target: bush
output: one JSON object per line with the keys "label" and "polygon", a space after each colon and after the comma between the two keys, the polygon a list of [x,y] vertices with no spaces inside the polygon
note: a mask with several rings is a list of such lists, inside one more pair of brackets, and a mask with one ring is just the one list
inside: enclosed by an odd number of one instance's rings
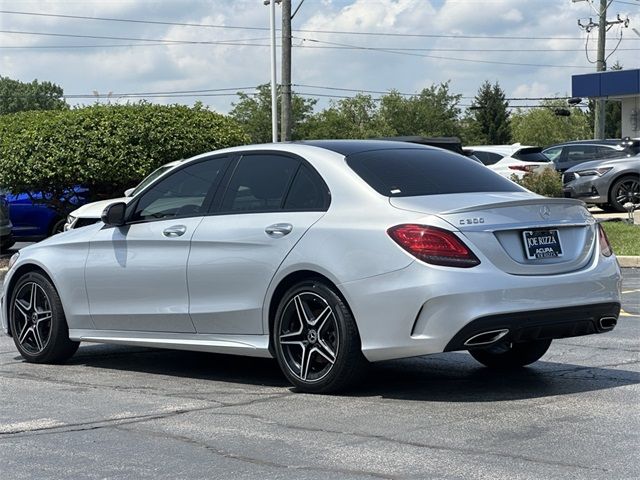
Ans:
{"label": "bush", "polygon": [[551,168],[545,168],[539,172],[531,173],[527,173],[520,179],[513,175],[512,175],[511,179],[518,184],[531,191],[538,194],[549,197],[563,197],[563,192],[562,175],[558,172]]}
{"label": "bush", "polygon": [[91,200],[121,195],[124,190],[135,185],[152,170],[168,162],[221,148],[247,143],[248,139],[242,130],[233,120],[198,105],[191,107],[176,105],[167,106],[140,103],[124,105],[95,105],[71,110],[51,111],[32,111],[0,116],[0,185],[14,192],[34,191],[43,192],[54,201],[54,208],[71,186],[81,185],[89,188]]}

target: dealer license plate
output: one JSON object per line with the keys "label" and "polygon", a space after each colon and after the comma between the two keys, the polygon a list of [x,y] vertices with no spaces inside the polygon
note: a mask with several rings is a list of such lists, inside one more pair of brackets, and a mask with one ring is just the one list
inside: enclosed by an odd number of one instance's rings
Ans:
{"label": "dealer license plate", "polygon": [[528,259],[538,259],[559,257],[563,255],[559,234],[558,230],[529,230],[523,232],[525,251]]}

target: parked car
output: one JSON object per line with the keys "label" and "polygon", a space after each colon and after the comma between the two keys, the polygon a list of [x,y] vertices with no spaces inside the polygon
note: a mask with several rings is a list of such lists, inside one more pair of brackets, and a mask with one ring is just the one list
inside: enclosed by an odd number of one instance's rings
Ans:
{"label": "parked car", "polygon": [[596,205],[604,210],[610,211],[625,212],[624,204],[629,202],[640,205],[640,154],[633,157],[586,162],[569,169],[563,175],[563,189],[565,197],[579,199],[587,203]]}
{"label": "parked car", "polygon": [[555,145],[547,148],[542,152],[552,160],[557,171],[563,172],[572,167],[588,161],[601,160],[612,158],[621,158],[634,155],[628,145],[622,144],[620,140],[615,143],[602,143],[605,141],[589,140],[591,141],[571,142]]}
{"label": "parked car", "polygon": [[[21,193],[15,194],[4,191],[5,197],[10,206],[10,215],[13,226],[13,238],[17,241],[38,241],[51,235],[62,232],[66,220],[66,212],[55,209],[40,192]],[[67,207],[70,210],[87,202],[86,189],[81,187],[75,187],[72,194],[67,201]]]}
{"label": "parked car", "polygon": [[19,352],[29,362],[61,362],[72,356],[82,341],[218,352],[276,358],[286,378],[304,392],[329,392],[348,387],[358,378],[367,362],[467,349],[475,359],[489,367],[521,367],[542,358],[553,339],[605,332],[615,328],[620,308],[620,270],[603,230],[579,200],[540,197],[463,156],[440,149],[401,142],[329,140],[235,147],[200,155],[184,162],[156,180],[128,202],[112,203],[103,214],[103,223],[72,230],[21,250],[11,260],[0,299],[2,329],[12,337]]}
{"label": "parked car", "polygon": [[521,179],[526,173],[537,171],[544,168],[552,168],[553,166],[548,157],[543,154],[541,147],[531,146],[523,146],[519,144],[511,145],[495,145],[473,146],[465,147],[471,150],[476,157],[486,166],[492,170],[507,178],[511,178],[514,174]]}
{"label": "parked car", "polygon": [[12,236],[12,224],[10,218],[9,205],[4,195],[0,191],[0,251],[4,252],[4,251],[9,249],[14,244]]}
{"label": "parked car", "polygon": [[456,137],[434,137],[412,136],[397,136],[395,137],[385,137],[375,138],[378,140],[382,140],[399,141],[419,144],[441,148],[457,153],[461,154],[477,162],[482,163],[473,153],[471,149],[463,148],[460,138]]}
{"label": "parked car", "polygon": [[140,192],[148,185],[155,180],[180,163],[183,160],[178,160],[166,164],[158,168],[142,180],[136,187],[126,190],[123,197],[104,200],[88,203],[69,213],[63,227],[64,231],[91,225],[100,221],[103,210],[112,203],[121,202],[127,203],[131,198]]}

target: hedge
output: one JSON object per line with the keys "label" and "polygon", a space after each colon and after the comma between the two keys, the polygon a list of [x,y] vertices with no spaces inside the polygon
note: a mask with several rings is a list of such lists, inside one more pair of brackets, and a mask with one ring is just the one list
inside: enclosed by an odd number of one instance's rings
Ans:
{"label": "hedge", "polygon": [[97,105],[61,111],[31,111],[0,116],[0,187],[15,192],[35,191],[47,193],[49,198],[60,199],[69,188],[78,185],[89,187],[91,200],[121,195],[124,190],[133,186],[154,169],[168,162],[221,148],[247,143],[248,138],[239,125],[231,119],[201,106],[159,105],[138,103],[123,105]]}

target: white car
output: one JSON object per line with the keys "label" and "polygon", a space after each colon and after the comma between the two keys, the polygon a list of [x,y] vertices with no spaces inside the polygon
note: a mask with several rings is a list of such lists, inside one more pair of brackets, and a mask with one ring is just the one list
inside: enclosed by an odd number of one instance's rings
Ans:
{"label": "white car", "polygon": [[553,162],[546,156],[542,152],[542,148],[533,146],[523,146],[518,143],[511,145],[498,145],[492,146],[488,145],[464,147],[473,151],[473,153],[485,166],[494,171],[507,178],[511,178],[512,174],[521,179],[527,172],[535,172],[547,168],[554,168]]}
{"label": "white car", "polygon": [[615,327],[620,309],[620,270],[604,233],[581,201],[539,197],[464,156],[431,147],[396,142],[339,140],[247,146],[216,151],[187,160],[139,192],[129,201],[110,205],[103,214],[103,223],[68,231],[22,250],[12,257],[0,297],[0,319],[4,332],[12,336],[19,353],[29,362],[62,362],[72,356],[82,341],[192,350],[276,358],[286,378],[304,392],[331,392],[347,387],[359,378],[365,363],[465,349],[488,367],[521,367],[542,358],[554,339],[609,331]]}
{"label": "white car", "polygon": [[100,220],[102,213],[106,207],[114,203],[122,202],[128,203],[131,197],[135,195],[156,179],[163,175],[174,167],[180,164],[184,160],[177,160],[166,164],[158,168],[142,180],[136,187],[128,189],[124,193],[124,197],[98,201],[86,204],[71,212],[68,216],[64,227],[64,231],[82,227],[96,223]]}

